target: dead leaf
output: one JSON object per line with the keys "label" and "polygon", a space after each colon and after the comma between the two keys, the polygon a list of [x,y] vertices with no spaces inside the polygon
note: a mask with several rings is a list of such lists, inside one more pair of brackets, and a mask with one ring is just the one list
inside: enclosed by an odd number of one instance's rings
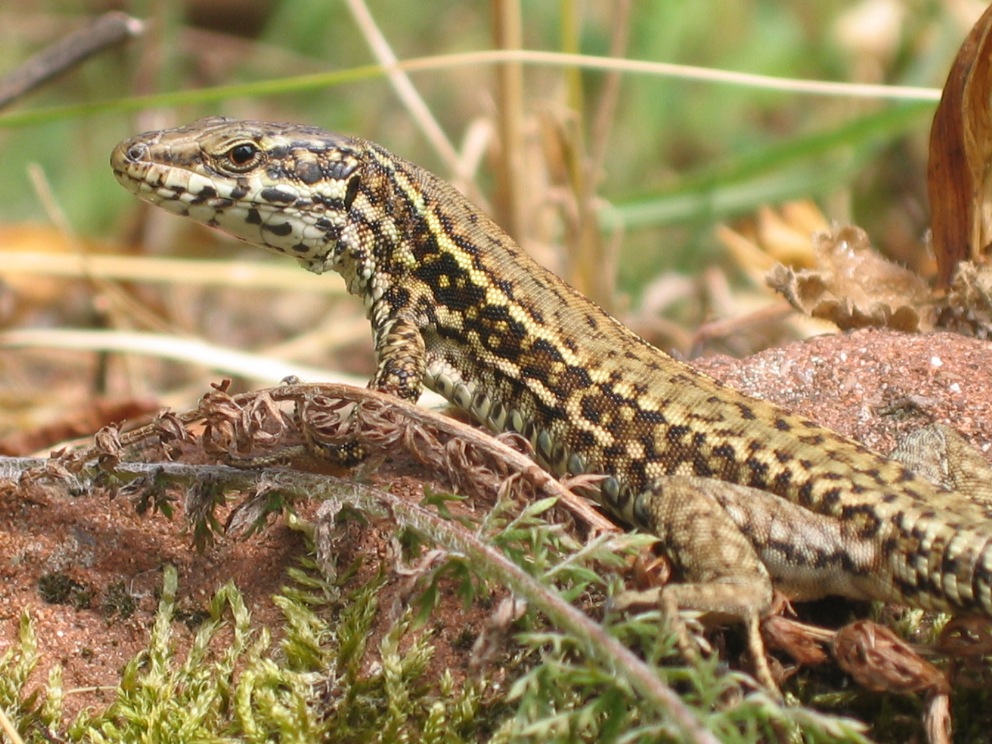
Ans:
{"label": "dead leaf", "polygon": [[890,328],[907,332],[930,331],[935,323],[929,288],[919,276],[883,258],[873,249],[864,231],[855,227],[842,227],[814,236],[815,270],[795,270],[780,264],[775,266],[765,279],[768,285],[780,293],[797,309],[811,316],[831,321],[844,330],[869,326]]}
{"label": "dead leaf", "polygon": [[841,628],[835,636],[832,645],[833,653],[839,665],[863,687],[876,692],[892,692],[904,694],[923,691],[947,694],[950,690],[949,682],[941,671],[924,660],[888,628],[866,620],[860,620]]}
{"label": "dead leaf", "polygon": [[817,666],[825,663],[829,659],[823,649],[825,637],[812,632],[811,627],[787,618],[772,615],[761,620],[761,632],[767,648],[784,651],[801,666]]}
{"label": "dead leaf", "polygon": [[807,268],[813,265],[813,235],[829,229],[829,222],[813,201],[805,200],[785,203],[774,209],[766,206],[761,206],[755,216],[732,229],[723,225],[716,227],[716,235],[730,253],[739,269],[748,274],[755,283],[760,285],[765,273],[777,263],[783,263],[789,266]]}
{"label": "dead leaf", "polygon": [[965,261],[959,265],[946,296],[940,304],[938,327],[983,339],[992,338],[992,266],[986,263],[976,264],[970,261]]}
{"label": "dead leaf", "polygon": [[934,252],[938,267],[938,285],[947,288],[958,265],[966,260],[979,261],[992,240],[992,180],[989,167],[992,162],[992,114],[989,97],[992,80],[992,5],[975,25],[961,47],[945,83],[940,103],[934,117],[929,145],[928,184]]}

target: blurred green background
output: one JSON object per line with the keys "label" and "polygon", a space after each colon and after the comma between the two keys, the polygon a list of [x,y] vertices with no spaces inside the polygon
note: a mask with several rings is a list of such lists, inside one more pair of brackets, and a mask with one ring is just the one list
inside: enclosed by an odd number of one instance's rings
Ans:
{"label": "blurred green background", "polygon": [[[550,263],[581,286],[581,273],[617,276],[619,291],[635,298],[649,280],[672,271],[690,275],[726,255],[713,236],[713,225],[745,218],[759,206],[797,198],[814,197],[829,219],[860,224],[883,250],[914,267],[924,262],[926,140],[934,104],[818,96],[644,74],[620,74],[614,107],[599,106],[610,84],[607,72],[564,66],[524,66],[521,96],[509,101],[499,85],[494,64],[476,64],[414,72],[410,80],[454,147],[478,146],[482,159],[471,176],[491,212],[530,250],[564,254]],[[148,33],[124,47],[99,56],[9,108],[0,118],[0,222],[47,221],[46,211],[26,175],[29,162],[40,165],[74,233],[123,241],[122,226],[138,206],[115,182],[107,166],[107,154],[118,140],[139,130],[174,125],[208,113],[302,121],[372,139],[447,178],[454,174],[382,75],[295,91],[290,77],[349,70],[375,63],[364,34],[345,0],[85,2],[42,0],[28,5],[0,2],[0,69],[9,70],[47,44],[111,7],[148,21]],[[624,58],[674,63],[798,79],[940,87],[955,53],[983,4],[932,0],[864,0],[860,2],[759,0],[647,0],[632,3],[529,0],[515,3],[382,0],[364,5],[399,59],[492,50],[499,36],[518,32],[526,49],[606,55],[614,45]],[[241,95],[200,103],[190,97],[142,111],[126,100],[164,92],[191,91],[242,83]],[[594,216],[591,252],[568,227],[568,210]],[[517,133],[522,167],[509,173],[502,141],[508,125]],[[600,147],[603,167],[587,172],[578,191],[574,175]],[[512,218],[506,192],[523,195],[524,219]],[[62,107],[108,101],[95,112],[66,112]]]}

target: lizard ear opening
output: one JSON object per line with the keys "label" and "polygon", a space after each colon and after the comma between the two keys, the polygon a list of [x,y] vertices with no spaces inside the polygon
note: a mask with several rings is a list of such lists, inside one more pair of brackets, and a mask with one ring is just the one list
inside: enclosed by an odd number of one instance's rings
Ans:
{"label": "lizard ear opening", "polygon": [[346,210],[350,210],[353,203],[358,193],[360,185],[360,180],[358,175],[355,175],[350,178],[348,182],[344,199],[344,205]]}

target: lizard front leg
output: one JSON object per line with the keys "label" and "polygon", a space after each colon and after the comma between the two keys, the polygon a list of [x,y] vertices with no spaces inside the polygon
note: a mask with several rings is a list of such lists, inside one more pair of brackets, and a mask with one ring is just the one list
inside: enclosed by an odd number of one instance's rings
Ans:
{"label": "lizard front leg", "polygon": [[[376,361],[376,369],[367,386],[371,389],[391,394],[411,402],[416,402],[422,391],[424,374],[426,367],[426,351],[423,336],[417,323],[407,316],[400,315],[388,318],[374,329]],[[304,411],[297,409],[297,422],[305,440],[305,448],[317,457],[330,460],[335,464],[345,467],[355,466],[365,459],[366,454],[362,445],[353,439],[343,442],[329,441],[323,437],[318,429],[308,424]]]}

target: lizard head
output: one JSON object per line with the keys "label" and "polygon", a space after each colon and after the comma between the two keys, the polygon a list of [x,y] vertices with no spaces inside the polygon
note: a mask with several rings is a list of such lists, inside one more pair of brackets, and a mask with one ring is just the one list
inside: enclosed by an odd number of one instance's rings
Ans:
{"label": "lizard head", "polygon": [[116,180],[141,199],[220,230],[242,240],[297,258],[306,268],[317,273],[334,267],[351,283],[344,248],[339,245],[350,212],[360,194],[365,142],[302,125],[234,120],[224,117],[208,117],[177,128],[139,134],[118,144],[110,158]]}

